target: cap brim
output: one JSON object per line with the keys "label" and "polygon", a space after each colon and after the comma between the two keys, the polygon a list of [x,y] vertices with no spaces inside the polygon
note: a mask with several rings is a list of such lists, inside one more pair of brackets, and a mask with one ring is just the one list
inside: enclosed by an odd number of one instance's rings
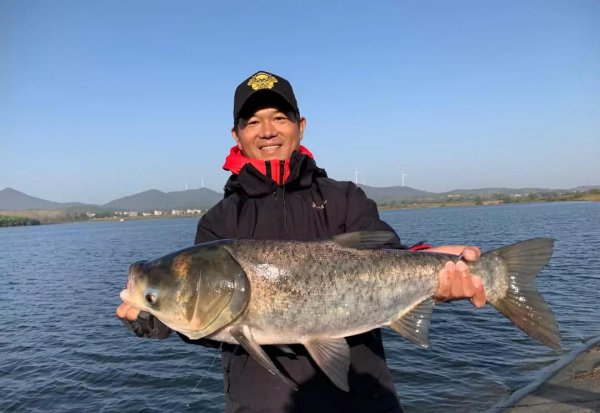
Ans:
{"label": "cap brim", "polygon": [[262,107],[267,107],[271,105],[274,105],[281,109],[287,109],[296,112],[293,104],[281,93],[275,90],[267,89],[262,89],[251,94],[243,100],[236,116],[236,120],[250,112],[253,113],[258,109]]}

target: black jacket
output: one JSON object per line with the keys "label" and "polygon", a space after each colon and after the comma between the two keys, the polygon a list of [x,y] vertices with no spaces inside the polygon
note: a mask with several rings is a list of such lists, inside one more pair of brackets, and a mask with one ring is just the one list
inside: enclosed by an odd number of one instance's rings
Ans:
{"label": "black jacket", "polygon": [[[225,198],[204,215],[198,225],[195,243],[227,238],[284,239],[309,241],[326,239],[341,233],[362,230],[394,230],[380,219],[375,204],[353,182],[342,182],[327,178],[325,171],[317,167],[309,152],[302,148],[304,153],[295,152],[289,161],[250,162],[246,164],[230,177],[225,188]],[[272,346],[264,346],[265,350],[283,372],[299,384],[299,391],[295,391],[260,365],[239,346],[223,344],[222,361],[224,371],[227,412],[397,412],[401,410],[391,375],[386,365],[380,330],[374,331],[347,338],[351,351],[351,367],[349,377],[350,393],[340,390],[318,369],[302,345],[291,345],[297,356],[291,356]],[[227,161],[238,161],[241,156],[233,151]],[[181,336],[187,343],[193,341]],[[195,341],[202,345],[207,341]]]}

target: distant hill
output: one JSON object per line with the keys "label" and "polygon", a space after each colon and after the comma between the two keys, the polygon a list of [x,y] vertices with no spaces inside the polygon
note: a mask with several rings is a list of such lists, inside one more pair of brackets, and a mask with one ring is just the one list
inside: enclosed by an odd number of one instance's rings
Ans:
{"label": "distant hill", "polygon": [[29,209],[50,210],[57,210],[72,207],[85,207],[87,204],[77,203],[61,203],[49,201],[31,196],[11,188],[6,188],[0,191],[0,210],[25,210]]}
{"label": "distant hill", "polygon": [[457,189],[442,193],[441,195],[453,195],[474,196],[488,194],[502,194],[506,195],[511,194],[520,194],[522,195],[532,193],[543,193],[547,192],[556,191],[556,189],[540,188],[483,188],[479,189]]}
{"label": "distant hill", "polygon": [[600,189],[600,185],[588,185],[586,186],[581,186],[574,188],[573,187],[573,191],[581,192],[582,191],[588,191],[598,189]]}
{"label": "distant hill", "polygon": [[221,200],[223,195],[206,188],[191,190],[165,193],[157,190],[151,190],[115,200],[103,205],[86,204],[74,202],[66,203],[55,202],[37,198],[11,188],[6,188],[0,191],[0,210],[8,210],[12,211],[25,210],[88,210],[95,211],[106,210],[110,211],[117,210],[129,210],[144,211],[182,209],[208,209]]}
{"label": "distant hill", "polygon": [[359,185],[361,189],[365,192],[367,196],[377,202],[387,202],[395,200],[398,201],[408,201],[418,199],[436,198],[440,195],[433,193],[419,190],[409,187],[402,186],[382,187],[373,187],[365,185]]}
{"label": "distant hill", "polygon": [[164,193],[158,190],[149,190],[133,195],[121,198],[102,205],[102,209],[115,210],[132,210],[143,211],[154,210],[193,209],[207,209],[218,203],[224,195],[206,188],[197,189]]}
{"label": "distant hill", "polygon": [[[205,188],[171,192],[166,193],[158,190],[150,190],[117,199],[103,205],[93,205],[74,202],[68,203],[54,202],[34,197],[10,188],[6,188],[0,191],[0,210],[10,211],[29,210],[66,210],[71,212],[100,211],[149,211],[158,210],[169,211],[175,209],[207,209],[219,202],[224,194]],[[591,185],[568,189],[526,188],[498,188],[458,189],[441,193],[428,192],[409,187],[396,186],[388,187],[375,187],[360,185],[369,198],[380,204],[392,204],[396,202],[444,201],[451,197],[456,197],[489,199],[499,195],[504,196],[522,195],[551,193],[578,192],[600,189],[599,185]]]}

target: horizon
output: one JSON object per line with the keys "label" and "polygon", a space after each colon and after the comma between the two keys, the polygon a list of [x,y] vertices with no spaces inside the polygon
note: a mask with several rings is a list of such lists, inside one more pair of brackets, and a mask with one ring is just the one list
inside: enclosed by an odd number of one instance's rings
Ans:
{"label": "horizon", "polygon": [[[56,202],[79,202],[100,205],[153,188],[167,193],[201,186],[219,192],[230,174],[220,169],[233,141],[230,132],[234,89],[242,80],[260,69],[286,77],[292,84],[307,126],[303,143],[315,156],[316,161],[333,179],[353,181],[372,187],[406,186],[436,193],[472,188],[535,188],[566,189],[589,185],[590,177],[600,177],[600,52],[600,1],[584,0],[578,2],[505,0],[501,2],[455,1],[397,2],[334,4],[309,1],[300,6],[269,1],[256,5],[201,4],[193,1],[140,3],[109,0],[100,4],[65,0],[52,3],[8,1],[0,3],[0,69],[4,85],[0,108],[0,188],[11,188],[35,197]],[[317,17],[328,24],[312,24]]]}
{"label": "horizon", "polygon": [[[439,194],[461,191],[511,190],[520,191],[528,189],[558,191],[568,191],[587,187],[596,188],[600,187],[600,185],[579,185],[575,187],[565,188],[530,187],[491,187],[469,188],[456,188],[444,191],[437,192],[433,191],[428,191],[413,187],[399,185],[387,186],[383,187],[359,184],[359,186],[367,187],[375,189],[406,188],[410,190],[414,190],[428,193]],[[7,190],[15,191],[30,197],[39,199],[43,201],[47,201],[65,204],[81,204],[97,206],[102,206],[124,198],[138,195],[146,192],[157,191],[167,194],[167,193],[193,191],[204,189],[220,194],[224,192],[205,187],[193,188],[189,188],[181,190],[168,191],[164,191],[154,188],[147,189],[136,193],[129,194],[100,203],[83,202],[78,200],[60,201],[38,197],[34,194],[27,193],[16,188],[8,187],[4,187],[0,192]],[[0,210],[2,209],[2,205],[0,205]]]}

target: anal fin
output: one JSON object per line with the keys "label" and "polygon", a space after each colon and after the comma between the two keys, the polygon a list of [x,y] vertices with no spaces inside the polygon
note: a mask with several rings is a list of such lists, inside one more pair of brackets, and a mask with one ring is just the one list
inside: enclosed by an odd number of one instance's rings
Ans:
{"label": "anal fin", "polygon": [[278,377],[285,383],[291,386],[294,390],[298,390],[298,385],[282,373],[276,366],[259,344],[254,339],[250,327],[246,325],[236,325],[229,330],[231,334],[238,342],[255,360],[269,371],[269,372]]}
{"label": "anal fin", "polygon": [[349,391],[348,377],[350,365],[350,350],[345,338],[319,338],[310,340],[304,344],[304,345],[314,361],[336,386],[347,392]]}
{"label": "anal fin", "polygon": [[434,306],[434,301],[432,297],[429,297],[418,304],[410,311],[392,322],[387,326],[406,339],[424,348],[429,348],[429,334],[428,334],[431,316]]}

